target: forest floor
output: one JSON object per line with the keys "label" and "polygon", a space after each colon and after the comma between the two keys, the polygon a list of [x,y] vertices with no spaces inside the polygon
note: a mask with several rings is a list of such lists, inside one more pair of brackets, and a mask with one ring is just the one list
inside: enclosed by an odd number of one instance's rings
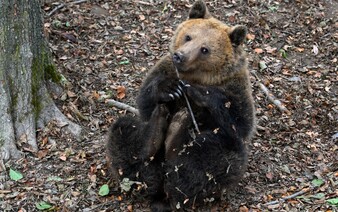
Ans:
{"label": "forest floor", "polygon": [[[62,132],[56,122],[38,131],[40,151],[36,154],[24,150],[25,157],[17,161],[9,161],[6,166],[21,173],[23,177],[20,181],[7,180],[6,189],[0,191],[1,211],[38,211],[41,206],[56,211],[149,211],[147,203],[135,201],[118,190],[107,174],[105,155],[105,141],[107,130],[112,123],[127,112],[110,105],[108,99],[113,99],[134,106],[138,89],[145,75],[161,56],[167,53],[170,40],[177,25],[186,19],[191,1],[186,0],[176,1],[132,1],[122,0],[108,1],[98,0],[72,4],[72,1],[66,0],[64,7],[51,13],[60,3],[49,0],[42,7],[45,12],[45,33],[58,69],[65,78],[63,90],[53,91],[52,96],[66,116],[84,128],[84,138],[79,141]],[[233,0],[219,1],[206,1],[211,14],[230,25],[242,24],[247,26],[249,32],[246,43],[258,124],[257,132],[249,146],[249,167],[243,179],[231,197],[210,208],[211,211],[338,211],[338,87],[338,15],[338,2],[334,0],[279,0],[263,1],[255,0],[237,1]],[[262,90],[262,84],[289,110],[283,112],[272,102]],[[110,184],[110,194],[103,196],[99,195],[99,190],[103,184]]]}

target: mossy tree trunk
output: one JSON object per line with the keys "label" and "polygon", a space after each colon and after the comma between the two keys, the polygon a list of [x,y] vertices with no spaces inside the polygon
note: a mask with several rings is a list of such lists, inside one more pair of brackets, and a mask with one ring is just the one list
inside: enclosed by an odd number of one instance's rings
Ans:
{"label": "mossy tree trunk", "polygon": [[11,157],[18,158],[21,154],[17,147],[17,142],[29,144],[32,151],[37,151],[38,147],[36,139],[36,131],[52,119],[59,121],[68,123],[68,127],[71,132],[79,137],[81,130],[78,125],[70,122],[65,118],[55,105],[48,93],[45,84],[46,76],[46,71],[56,71],[50,60],[43,35],[43,23],[41,14],[40,4],[38,0],[0,0],[0,141],[1,159],[7,160]]}

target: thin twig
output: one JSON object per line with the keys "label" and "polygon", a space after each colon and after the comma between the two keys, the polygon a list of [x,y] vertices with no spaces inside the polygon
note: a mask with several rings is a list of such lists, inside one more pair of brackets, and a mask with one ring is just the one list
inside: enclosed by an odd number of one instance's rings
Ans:
{"label": "thin twig", "polygon": [[[183,94],[183,95],[186,101],[188,109],[192,119],[192,121],[198,134],[200,134],[200,131],[195,118],[193,112],[189,101],[184,91]],[[178,78],[180,79],[178,69],[177,71],[177,67],[175,70]]]}
{"label": "thin twig", "polygon": [[134,1],[137,3],[149,6],[153,5],[152,4],[148,2],[142,1]]}
{"label": "thin twig", "polygon": [[51,12],[47,13],[47,17],[49,17],[55,13],[55,12],[59,10],[65,6],[65,4],[61,3],[61,4],[54,8]]}
{"label": "thin twig", "polygon": [[289,115],[292,113],[283,105],[281,101],[276,98],[268,89],[263,83],[259,82],[259,86],[260,88],[271,102],[275,105],[276,105],[278,109],[282,112],[284,112]]}
{"label": "thin twig", "polygon": [[272,201],[265,204],[263,205],[265,206],[274,205],[285,201],[296,197],[303,194],[308,192],[309,190],[310,192],[310,188],[304,188],[304,189],[293,194],[285,197],[278,200]]}
{"label": "thin twig", "polygon": [[88,0],[79,0],[69,3],[66,4],[62,3],[53,9],[51,12],[47,13],[47,17],[49,17],[55,13],[57,11],[68,5],[74,4],[78,4],[86,2]]}
{"label": "thin twig", "polygon": [[114,106],[121,109],[126,110],[137,115],[139,115],[139,113],[138,109],[135,108],[131,106],[121,102],[116,101],[112,99],[107,99],[106,102],[107,103],[112,106]]}
{"label": "thin twig", "polygon": [[277,99],[267,87],[262,83],[260,78],[259,78],[255,72],[252,72],[255,76],[258,82],[259,87],[267,97],[269,101],[273,103],[273,104],[277,106],[277,107],[281,112],[285,112],[286,114],[291,115],[291,112],[285,107],[281,101]]}

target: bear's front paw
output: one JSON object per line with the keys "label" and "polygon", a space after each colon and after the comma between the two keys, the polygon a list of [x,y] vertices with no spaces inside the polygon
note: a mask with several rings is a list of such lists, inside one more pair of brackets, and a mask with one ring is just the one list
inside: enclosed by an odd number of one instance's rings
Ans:
{"label": "bear's front paw", "polygon": [[189,85],[184,87],[186,95],[197,105],[200,107],[208,107],[210,103],[210,101],[212,101],[211,97],[212,93],[212,91],[206,88],[194,86],[192,86]]}
{"label": "bear's front paw", "polygon": [[157,91],[158,91],[157,95],[158,103],[164,103],[172,101],[174,101],[181,98],[183,95],[183,89],[178,80],[172,80],[168,79],[168,80],[164,82],[159,84],[158,87]]}

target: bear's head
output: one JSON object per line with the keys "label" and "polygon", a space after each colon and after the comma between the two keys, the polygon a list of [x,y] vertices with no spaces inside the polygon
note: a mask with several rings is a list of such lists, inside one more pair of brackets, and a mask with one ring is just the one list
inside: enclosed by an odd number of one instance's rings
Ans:
{"label": "bear's head", "polygon": [[178,26],[176,30],[170,47],[170,51],[173,62],[179,73],[180,77],[184,80],[192,81],[200,84],[217,85],[222,83],[230,77],[246,67],[246,60],[241,46],[246,36],[247,30],[245,26],[229,26],[211,16],[204,2],[202,1],[196,1],[193,5],[189,13],[189,18]]}

